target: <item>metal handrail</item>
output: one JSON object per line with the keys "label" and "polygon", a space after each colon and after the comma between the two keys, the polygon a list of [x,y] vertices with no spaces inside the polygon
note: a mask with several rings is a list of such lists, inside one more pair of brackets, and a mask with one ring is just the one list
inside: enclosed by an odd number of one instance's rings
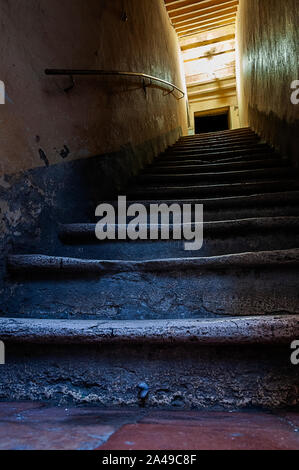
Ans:
{"label": "metal handrail", "polygon": [[[152,85],[152,81],[158,82],[163,84],[173,89],[168,93],[171,94],[175,91],[177,91],[183,95],[177,99],[181,99],[185,97],[185,92],[173,84],[163,79],[146,74],[142,73],[133,72],[111,71],[99,70],[77,69],[46,69],[45,72],[46,75],[65,75],[70,76],[73,83],[73,76],[78,75],[98,75],[105,76],[109,75],[122,76],[126,76],[143,78],[144,82],[144,88]],[[150,79],[150,85],[145,84],[145,79]]]}

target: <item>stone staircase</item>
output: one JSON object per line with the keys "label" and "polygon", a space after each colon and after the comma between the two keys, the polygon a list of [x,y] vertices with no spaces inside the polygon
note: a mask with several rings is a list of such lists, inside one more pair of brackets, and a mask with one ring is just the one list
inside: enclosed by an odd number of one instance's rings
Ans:
{"label": "stone staircase", "polygon": [[184,240],[120,240],[100,242],[95,238],[95,222],[61,225],[56,243],[33,254],[20,253],[9,256],[7,263],[8,274],[1,310],[0,338],[7,343],[8,364],[0,370],[0,398],[19,400],[53,400],[58,402],[93,403],[111,406],[115,405],[217,408],[272,407],[297,406],[298,374],[290,360],[292,340],[299,339],[299,281],[298,276],[299,254],[299,181],[297,171],[247,127],[246,129],[183,137],[137,176],[123,193],[130,202],[143,203],[147,208],[153,203],[204,204],[204,243],[200,252],[184,251]]}

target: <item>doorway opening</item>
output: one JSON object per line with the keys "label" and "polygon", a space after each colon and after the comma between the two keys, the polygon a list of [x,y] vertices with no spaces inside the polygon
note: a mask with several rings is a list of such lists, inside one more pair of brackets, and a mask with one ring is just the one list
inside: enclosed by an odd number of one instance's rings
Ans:
{"label": "doorway opening", "polygon": [[213,132],[225,130],[229,130],[229,114],[228,109],[224,111],[215,113],[208,114],[204,114],[195,115],[195,132],[196,134]]}

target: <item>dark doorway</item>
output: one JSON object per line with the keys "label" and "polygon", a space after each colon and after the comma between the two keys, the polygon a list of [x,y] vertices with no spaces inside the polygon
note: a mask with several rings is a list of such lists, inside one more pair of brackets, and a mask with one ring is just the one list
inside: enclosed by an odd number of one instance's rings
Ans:
{"label": "dark doorway", "polygon": [[195,132],[196,134],[227,130],[229,129],[228,113],[221,113],[223,114],[211,115],[201,116],[195,117]]}

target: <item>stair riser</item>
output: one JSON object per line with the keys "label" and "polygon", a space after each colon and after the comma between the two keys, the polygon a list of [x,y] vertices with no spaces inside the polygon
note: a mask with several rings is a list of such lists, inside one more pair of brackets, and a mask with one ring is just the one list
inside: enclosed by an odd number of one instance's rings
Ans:
{"label": "stair riser", "polygon": [[[227,208],[222,206],[219,200],[219,206],[217,209],[217,203],[214,204],[214,209],[210,209],[210,204],[204,204],[204,222],[214,221],[218,221],[239,219],[260,217],[289,216],[299,216],[299,203],[292,205],[283,204],[275,206],[276,205],[261,205],[255,204],[255,206],[248,204],[248,207],[235,207]],[[128,217],[125,222],[129,223],[132,219],[132,217]],[[170,217],[170,223],[172,223],[172,217]],[[192,211],[192,216],[194,216],[194,211]],[[148,218],[148,223],[151,223]],[[195,200],[191,203],[194,204]],[[117,215],[117,209],[116,211],[116,217]]]}
{"label": "stair riser", "polygon": [[265,146],[265,144],[261,143],[259,139],[250,139],[226,140],[224,139],[220,141],[218,140],[210,140],[186,143],[179,142],[168,148],[171,149],[179,149],[197,147],[219,147],[223,146],[227,147],[227,146],[231,147],[248,146],[254,146],[258,145]]}
{"label": "stair riser", "polygon": [[210,198],[223,196],[246,195],[254,194],[264,192],[276,192],[292,190],[298,190],[299,186],[299,182],[293,181],[282,181],[280,182],[263,182],[259,183],[226,185],[225,184],[217,186],[212,184],[203,186],[178,187],[149,187],[141,188],[128,194],[128,198],[133,199],[153,199],[156,197],[163,199],[182,198],[199,198],[210,197]]}
{"label": "stair riser", "polygon": [[[191,204],[192,207],[191,212],[194,219],[194,204],[203,204],[204,222],[232,220],[240,219],[264,217],[276,217],[299,216],[299,198],[297,201],[283,200],[280,203],[274,200],[272,204],[268,201],[262,202],[254,199],[251,202],[248,196],[248,200],[242,203],[241,199],[239,205],[230,198],[224,198],[205,200],[182,200],[177,201],[171,200],[167,201],[156,201],[152,203],[159,204],[166,203],[171,206],[174,203],[178,203],[181,208],[185,204]],[[146,201],[142,201],[142,202],[149,212],[150,203]],[[133,217],[126,217],[126,223],[132,222]],[[118,218],[118,213],[117,206],[115,206],[115,210],[116,218]],[[172,215],[170,213],[170,223],[174,222],[173,221]],[[99,220],[94,217],[94,224]],[[149,216],[146,223],[150,223]],[[131,201],[130,204],[136,202],[138,201]]]}
{"label": "stair riser", "polygon": [[168,148],[168,151],[178,152],[183,151],[195,149],[208,151],[210,149],[233,149],[231,150],[250,148],[248,149],[255,148],[259,148],[264,149],[270,147],[265,144],[261,144],[258,140],[255,141],[249,141],[251,142],[245,141],[230,142],[225,141],[217,142],[213,141],[204,143],[182,144],[177,144]]}
{"label": "stair riser", "polygon": [[182,159],[190,157],[204,157],[205,159],[217,157],[219,156],[219,158],[224,157],[247,155],[262,154],[264,155],[264,159],[267,154],[273,154],[273,150],[271,148],[263,149],[259,147],[252,148],[238,149],[233,150],[229,148],[224,150],[222,146],[217,149],[211,148],[206,150],[198,149],[182,151],[170,152],[168,151],[161,155],[161,160],[165,160],[173,158],[178,158]]}
{"label": "stair riser", "polygon": [[221,143],[234,145],[243,144],[254,144],[259,143],[265,146],[265,143],[256,135],[237,135],[233,136],[224,136],[220,138],[213,136],[209,137],[207,136],[202,138],[184,139],[178,140],[174,145],[174,147],[198,145],[206,145],[210,144],[217,145],[221,145]]}
{"label": "stair riser", "polygon": [[[225,198],[210,198],[171,199],[167,200],[166,203],[169,205],[176,203],[182,206],[182,204],[203,204],[205,213],[208,211],[213,211],[229,210],[227,211],[250,209],[271,209],[286,207],[286,210],[299,208],[299,191],[287,191],[289,192],[262,193],[253,195],[229,197]],[[166,202],[156,198],[154,199],[146,199],[142,201],[143,205],[148,208],[150,204],[159,204]],[[103,201],[107,202],[113,206],[117,212],[118,203],[115,201]],[[127,200],[127,204],[131,204],[137,201],[133,199],[131,200]],[[240,218],[234,216],[233,219]],[[224,216],[221,220],[225,220]]]}
{"label": "stair riser", "polygon": [[245,127],[247,128],[242,128],[226,130],[209,132],[202,133],[183,136],[180,137],[180,140],[186,139],[201,138],[204,136],[213,136],[211,135],[218,136],[228,135],[230,136],[240,134],[256,135],[254,131],[249,127]]}
{"label": "stair riser", "polygon": [[191,183],[200,183],[211,182],[215,184],[218,183],[246,181],[262,179],[273,179],[286,177],[290,177],[294,175],[294,169],[284,168],[274,168],[276,169],[268,168],[270,169],[244,170],[245,171],[206,173],[174,174],[158,175],[160,174],[139,175],[135,183],[147,185],[146,184],[152,185],[157,184],[167,186],[169,186],[173,183],[180,183],[180,185]]}
{"label": "stair riser", "polygon": [[273,168],[283,168],[288,166],[288,162],[281,160],[274,160],[271,159],[267,160],[259,160],[251,162],[234,162],[225,164],[195,165],[177,165],[165,164],[165,166],[157,165],[153,165],[143,170],[143,174],[150,174],[154,173],[163,174],[203,173],[214,172],[218,171],[222,172],[233,171],[237,171],[254,169]]}
{"label": "stair riser", "polygon": [[256,146],[267,147],[268,145],[257,138],[234,138],[232,139],[207,139],[198,141],[186,142],[178,142],[173,145],[168,147],[170,149],[178,149],[186,147],[186,148],[195,147],[205,147],[209,148],[210,146],[215,147],[228,146],[232,147],[239,146]]}
{"label": "stair riser", "polygon": [[[293,206],[289,205],[281,206],[260,206],[256,205],[256,207],[244,207],[228,209],[225,208],[217,210],[210,210],[208,209],[204,210],[204,220],[208,222],[209,221],[215,221],[228,220],[248,218],[263,217],[284,216],[299,216],[299,205],[295,205]],[[298,239],[297,244],[298,246]]]}
{"label": "stair riser", "polygon": [[[188,157],[189,158],[176,157],[160,158],[155,161],[155,166],[176,165],[180,165],[184,166],[192,164],[193,165],[205,165],[231,163],[241,163],[254,161],[261,160],[265,160],[265,154],[243,155],[238,155],[236,156],[232,155],[228,157],[226,153],[224,154],[214,154],[209,156],[205,155]],[[269,160],[277,157],[277,155],[273,153],[274,154],[269,154]]]}
{"label": "stair riser", "polygon": [[248,128],[241,128],[239,129],[228,130],[222,131],[210,132],[191,135],[185,136],[180,137],[179,141],[186,140],[199,139],[207,137],[209,137],[209,138],[213,136],[216,138],[222,138],[230,136],[238,136],[249,135],[247,136],[257,135],[252,129]]}
{"label": "stair riser", "polygon": [[118,320],[123,319],[161,319],[210,317],[214,315],[248,316],[284,313],[299,314],[299,288],[298,269],[294,267],[279,266],[266,268],[236,268],[212,270],[200,269],[196,270],[180,269],[157,273],[145,272],[109,273],[101,275],[74,274],[64,275],[58,273],[53,275],[40,273],[29,281],[30,272],[25,273],[26,279],[11,284],[3,299],[2,314],[11,317],[53,318],[100,319]]}
{"label": "stair riser", "polygon": [[183,344],[175,347],[159,345],[128,346],[111,344],[104,346],[53,346],[7,345],[7,356],[9,360],[6,366],[0,368],[0,400],[24,401],[31,400],[50,401],[61,404],[96,405],[122,407],[127,406],[137,407],[141,405],[138,396],[138,384],[145,382],[150,388],[146,406],[174,409],[179,407],[187,409],[193,407],[209,410],[223,408],[228,410],[259,407],[272,409],[298,405],[298,371],[289,362],[289,347],[283,346],[227,347],[200,347],[195,344],[187,346]]}
{"label": "stair riser", "polygon": [[[197,251],[185,251],[183,241],[161,241],[153,242],[149,241],[107,242],[99,242],[98,245],[79,244],[68,246],[64,246],[59,250],[56,249],[53,255],[92,259],[104,259],[111,260],[116,259],[141,260],[163,258],[181,258],[199,256],[214,256],[251,251],[283,249],[290,249],[296,247],[298,243],[299,232],[291,235],[282,235],[266,236],[259,233],[242,237],[237,235],[232,239],[215,238],[212,240],[205,237],[203,247]],[[48,249],[45,254],[51,254]]]}
{"label": "stair riser", "polygon": [[[238,229],[216,230],[204,230],[204,240],[203,247],[197,251],[186,251],[184,248],[184,241],[176,240],[144,241],[146,240],[132,241],[97,241],[93,232],[89,235],[65,236],[63,238],[67,244],[56,247],[52,255],[90,259],[119,259],[138,260],[172,258],[179,258],[199,256],[215,256],[227,254],[257,251],[265,251],[294,248],[298,245],[299,231],[299,227],[289,228],[285,227],[280,229],[274,228],[261,229],[245,228],[244,226],[243,230]],[[48,249],[45,254],[51,255]]]}

